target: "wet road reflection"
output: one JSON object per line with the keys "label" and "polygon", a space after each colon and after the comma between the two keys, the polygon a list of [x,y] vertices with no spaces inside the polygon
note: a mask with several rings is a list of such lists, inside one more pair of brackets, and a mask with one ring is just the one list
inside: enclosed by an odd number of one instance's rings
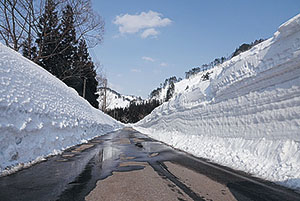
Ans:
{"label": "wet road reflection", "polygon": [[[108,135],[97,137],[86,144],[73,147],[63,152],[63,154],[49,158],[45,161],[37,164],[27,169],[24,169],[12,175],[0,178],[0,200],[41,200],[45,201],[50,200],[84,200],[85,195],[92,190],[99,179],[103,179],[111,175],[113,171],[127,171],[143,169],[143,166],[127,166],[119,167],[120,162],[126,160],[146,161],[148,157],[148,152],[155,148],[150,148],[145,141],[143,148],[135,146],[136,139],[140,137],[142,141],[149,140],[142,135],[129,129],[106,134]],[[160,150],[170,148],[160,146]],[[137,152],[137,148],[144,151]]]}
{"label": "wet road reflection", "polygon": [[[114,172],[124,172],[145,169],[145,163],[150,165],[162,178],[167,179],[179,188],[194,200],[203,200],[201,196],[193,191],[185,182],[180,180],[170,172],[164,162],[168,161],[207,176],[207,177],[224,185],[234,194],[237,200],[242,200],[254,198],[256,200],[268,200],[268,196],[272,200],[300,200],[300,195],[288,189],[281,187],[269,182],[265,182],[245,174],[236,172],[227,168],[223,171],[223,167],[213,164],[207,162],[182,152],[177,151],[166,145],[149,138],[134,130],[126,127],[125,129],[110,133],[106,135],[98,137],[85,144],[76,146],[67,150],[60,155],[49,158],[45,161],[18,172],[12,175],[0,178],[0,200],[41,200],[45,201],[60,200],[83,200],[96,186],[97,181],[102,180],[110,176]],[[272,187],[263,188],[261,184]],[[245,185],[240,186],[241,182]],[[260,195],[256,194],[260,191]]]}

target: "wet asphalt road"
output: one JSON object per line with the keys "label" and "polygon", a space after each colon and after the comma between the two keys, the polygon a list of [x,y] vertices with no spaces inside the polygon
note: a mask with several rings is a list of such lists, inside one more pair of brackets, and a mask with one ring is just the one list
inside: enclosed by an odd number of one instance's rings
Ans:
{"label": "wet asphalt road", "polygon": [[[235,200],[281,200],[300,200],[300,194],[291,190],[263,180],[249,176],[247,174],[214,164],[208,162],[172,148],[164,144],[154,140],[132,129],[128,128],[95,138],[86,144],[75,146],[65,151],[63,154],[49,158],[45,161],[11,175],[0,178],[0,201],[35,200],[41,201],[56,200],[85,200],[85,198],[96,186],[97,181],[105,180],[115,172],[125,172],[143,170],[146,166],[138,165],[138,161],[148,163],[160,177],[172,184],[168,186],[177,188],[192,200],[209,200],[203,194],[203,192],[193,190],[195,188],[173,173],[166,164],[169,162],[192,171],[197,174],[204,175],[211,180],[225,186],[230,192]],[[128,162],[136,162],[136,165],[124,166],[119,166],[124,160]],[[184,200],[179,195],[177,200]]]}

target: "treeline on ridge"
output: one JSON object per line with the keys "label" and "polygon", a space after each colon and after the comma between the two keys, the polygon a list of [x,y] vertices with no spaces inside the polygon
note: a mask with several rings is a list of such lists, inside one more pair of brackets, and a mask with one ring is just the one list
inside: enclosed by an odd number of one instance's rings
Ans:
{"label": "treeline on ridge", "polygon": [[[230,57],[226,58],[227,57],[222,57],[214,59],[214,60],[207,64],[204,64],[199,67],[195,67],[185,73],[185,78],[188,79],[192,76],[201,72],[209,70],[218,65],[223,63],[229,59],[233,58],[241,53],[246,51],[250,49],[254,46],[264,41],[264,39],[260,39],[254,41],[249,44],[245,43],[241,45],[232,53]],[[176,79],[176,75],[171,77],[166,79],[163,84],[161,82],[160,86],[152,91],[151,92],[149,96],[150,99],[157,98],[159,97],[161,92],[162,92],[162,89],[168,87],[166,96],[164,100],[161,100],[165,102],[171,99],[173,95],[175,90],[175,83],[180,81],[183,79],[181,78]],[[204,80],[208,80],[210,72],[207,72],[206,74],[202,76],[203,81]]]}
{"label": "treeline on ridge", "polygon": [[147,115],[149,114],[157,107],[162,103],[158,100],[152,99],[154,100],[144,101],[141,103],[132,102],[129,106],[130,107],[122,108],[116,108],[111,110],[107,110],[106,113],[117,120],[122,122],[125,123],[135,123],[142,119]]}
{"label": "treeline on ridge", "polygon": [[210,69],[218,65],[223,63],[228,60],[250,49],[254,46],[264,41],[264,39],[258,39],[260,40],[255,40],[255,41],[250,43],[250,44],[245,43],[241,45],[232,53],[230,57],[226,58],[226,57],[217,58],[210,62],[211,63],[201,65],[200,67],[195,67],[185,73],[185,78],[188,79],[192,76],[199,73]]}

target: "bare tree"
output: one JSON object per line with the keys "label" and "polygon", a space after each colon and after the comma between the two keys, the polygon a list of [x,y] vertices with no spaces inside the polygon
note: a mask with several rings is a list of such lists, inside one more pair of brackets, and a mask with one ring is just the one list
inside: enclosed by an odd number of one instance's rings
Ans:
{"label": "bare tree", "polygon": [[69,5],[73,8],[74,15],[75,19],[75,28],[78,35],[77,36],[77,40],[84,38],[86,42],[87,40],[88,47],[93,47],[97,45],[102,42],[103,38],[104,30],[104,25],[105,25],[104,21],[100,15],[93,10],[91,0],[63,0],[61,4],[62,6]]}
{"label": "bare tree", "polygon": [[96,78],[98,82],[98,88],[100,103],[101,105],[99,106],[104,113],[107,109],[111,101],[109,99],[108,101],[107,90],[108,86],[106,85],[108,84],[107,81],[106,77],[101,74],[98,74]]}
{"label": "bare tree", "polygon": [[[32,0],[0,0],[0,41],[3,41],[7,46],[19,51],[27,39],[27,44],[31,44],[32,40],[36,37],[39,32],[38,26],[40,17],[42,16],[47,0],[40,0],[36,1]],[[104,31],[104,22],[100,15],[95,12],[92,8],[91,0],[61,0],[56,2],[59,11],[58,16],[60,21],[62,15],[62,11],[65,6],[69,5],[73,8],[75,21],[75,27],[77,35],[77,41],[84,38],[87,42],[89,47],[93,47],[102,42]],[[42,57],[40,53],[37,54],[38,58]],[[28,49],[32,49],[30,45]]]}
{"label": "bare tree", "polygon": [[[88,48],[94,47],[95,46],[102,42],[103,38],[104,30],[104,22],[99,14],[98,14],[92,9],[91,0],[62,0],[58,2],[56,6],[58,11],[58,19],[60,22],[63,16],[63,12],[62,12],[67,5],[72,7],[72,13],[74,20],[74,27],[76,31],[76,40],[77,42],[83,39],[87,42]],[[55,54],[63,54],[69,47],[60,48],[60,41],[51,41],[51,43],[56,43],[55,51],[51,54],[46,55],[42,55],[43,46],[48,44],[43,44],[38,47],[39,50],[34,60],[36,62],[41,59],[46,59],[50,57],[55,56]],[[61,32],[61,39],[68,31],[67,29]],[[42,9],[41,5],[39,11],[35,11],[35,13],[40,13],[40,17]],[[46,4],[48,0],[46,0],[45,3]]]}
{"label": "bare tree", "polygon": [[25,2],[22,2],[22,3],[17,0],[4,0],[0,1],[0,22],[1,20],[0,29],[0,39],[5,42],[6,45],[16,50],[17,51],[21,48],[22,44],[22,42],[28,33],[29,32],[28,27],[28,21],[30,21],[30,17],[29,13],[26,12],[26,7]]}

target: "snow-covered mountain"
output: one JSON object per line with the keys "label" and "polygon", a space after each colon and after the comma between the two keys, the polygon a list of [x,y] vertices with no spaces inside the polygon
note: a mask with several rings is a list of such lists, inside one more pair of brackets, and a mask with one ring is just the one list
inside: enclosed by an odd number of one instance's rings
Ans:
{"label": "snow-covered mountain", "polygon": [[[191,76],[187,79],[180,79],[178,82],[177,80],[173,82],[174,84],[174,91],[172,95],[172,97],[174,97],[186,91],[191,87],[195,86],[196,85],[200,82],[207,80],[206,75],[209,79],[210,74],[214,71],[212,70],[207,70],[198,73],[192,76]],[[153,97],[150,98],[158,100],[163,103],[164,102],[166,101],[168,91],[170,88],[170,83],[167,83],[166,85],[160,88],[158,88]]]}
{"label": "snow-covered mountain", "polygon": [[[163,104],[142,120],[133,126],[150,136],[178,148],[193,154],[227,166],[242,170],[263,178],[274,181],[286,186],[300,190],[300,16],[299,14],[279,27],[273,37],[255,46],[249,50],[207,71],[200,73],[189,79],[185,79],[175,84],[175,95],[170,101]],[[209,72],[209,80],[202,79]]]}
{"label": "snow-covered mountain", "polygon": [[[140,103],[138,102],[143,102],[143,99],[140,97],[135,96],[131,95],[123,95],[109,88],[104,89],[103,87],[98,89],[97,93],[99,96],[98,100],[100,109],[101,107],[104,103],[105,92],[106,94],[106,109],[123,108],[125,108],[129,106],[131,102],[135,102]],[[106,93],[105,91],[106,89]]]}
{"label": "snow-covered mountain", "polygon": [[100,111],[92,107],[87,101],[80,97],[74,89],[70,88],[58,79],[36,64],[20,55],[20,54],[0,43],[0,174],[6,174],[13,171],[12,166],[16,170],[33,162],[41,160],[45,156],[58,153],[62,150],[73,145],[85,142],[92,138],[122,127],[123,125]]}

